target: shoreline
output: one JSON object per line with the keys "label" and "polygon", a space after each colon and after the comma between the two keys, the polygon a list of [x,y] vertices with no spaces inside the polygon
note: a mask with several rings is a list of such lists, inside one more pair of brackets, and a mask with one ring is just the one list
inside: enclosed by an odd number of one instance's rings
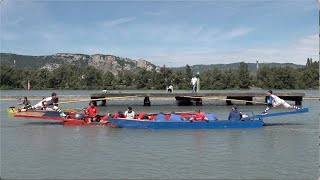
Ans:
{"label": "shoreline", "polygon": [[[90,95],[60,95],[58,96],[60,101],[73,100],[90,100]],[[22,100],[24,96],[0,96],[0,100],[3,101],[13,101]],[[316,95],[310,95],[303,97],[303,100],[320,100],[320,97]],[[175,98],[169,97],[150,97],[150,99],[157,100],[175,100]],[[36,100],[40,101],[43,97],[44,96],[38,96],[32,95],[27,97],[30,100]],[[114,99],[117,100],[122,101],[127,100],[125,101],[138,100],[143,100],[144,97],[133,97],[135,98],[125,99]],[[263,101],[264,99],[265,98],[257,97],[252,100],[257,101]],[[212,98],[227,98],[225,97],[220,97],[217,96]],[[213,100],[206,100],[205,98],[202,100],[211,101],[215,101]]]}

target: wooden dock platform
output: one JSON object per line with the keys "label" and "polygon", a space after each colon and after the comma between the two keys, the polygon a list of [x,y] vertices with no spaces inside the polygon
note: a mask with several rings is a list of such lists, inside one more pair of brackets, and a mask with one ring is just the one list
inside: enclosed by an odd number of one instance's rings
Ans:
{"label": "wooden dock platform", "polygon": [[[144,106],[150,106],[152,98],[175,98],[178,105],[188,105],[195,104],[201,106],[203,99],[211,100],[215,98],[225,99],[227,105],[232,105],[232,100],[243,100],[248,105],[252,105],[253,98],[264,98],[266,103],[267,96],[265,92],[219,92],[191,93],[175,92],[177,93],[159,92],[130,92],[122,93],[108,92],[106,93],[95,93],[90,95],[91,99],[96,102],[97,101],[102,101],[102,106],[106,104],[106,100],[100,100],[98,99],[106,98],[121,97],[134,96],[143,98],[143,102]],[[284,100],[295,101],[295,105],[301,105],[304,97],[306,93],[288,92],[280,92],[275,94]]]}

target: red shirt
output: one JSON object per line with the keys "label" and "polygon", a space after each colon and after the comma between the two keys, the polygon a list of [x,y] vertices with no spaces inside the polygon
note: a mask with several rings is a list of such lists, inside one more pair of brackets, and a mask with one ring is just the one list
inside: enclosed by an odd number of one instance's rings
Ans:
{"label": "red shirt", "polygon": [[112,117],[115,118],[125,118],[127,117],[123,114],[121,115],[117,113]]}
{"label": "red shirt", "polygon": [[205,119],[205,116],[202,114],[197,114],[193,116],[194,121],[195,120],[199,120],[200,121]]}
{"label": "red shirt", "polygon": [[98,113],[98,108],[96,107],[89,107],[86,109],[86,113],[89,117],[93,117],[97,115]]}
{"label": "red shirt", "polygon": [[145,112],[141,112],[138,117],[138,119],[144,119],[144,116],[147,115]]}

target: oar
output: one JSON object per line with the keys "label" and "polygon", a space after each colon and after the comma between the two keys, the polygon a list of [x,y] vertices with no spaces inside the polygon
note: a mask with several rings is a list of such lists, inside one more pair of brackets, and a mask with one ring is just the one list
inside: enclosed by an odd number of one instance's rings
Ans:
{"label": "oar", "polygon": [[105,100],[109,100],[118,99],[129,98],[133,98],[138,96],[125,96],[123,97],[112,97],[108,98],[110,97],[103,98],[93,99],[82,100],[68,101],[60,102],[57,104],[65,104],[70,103],[83,102],[90,101]]}
{"label": "oar", "polygon": [[253,101],[243,100],[233,99],[219,98],[208,98],[206,99],[213,100],[222,100],[231,101],[244,102],[248,102],[258,104],[266,104],[268,103]]}
{"label": "oar", "polygon": [[183,96],[183,97],[198,98],[213,100],[225,100],[230,101],[245,102],[249,102],[257,104],[266,104],[268,103],[254,101],[242,100],[234,99],[220,98],[203,97],[199,96]]}

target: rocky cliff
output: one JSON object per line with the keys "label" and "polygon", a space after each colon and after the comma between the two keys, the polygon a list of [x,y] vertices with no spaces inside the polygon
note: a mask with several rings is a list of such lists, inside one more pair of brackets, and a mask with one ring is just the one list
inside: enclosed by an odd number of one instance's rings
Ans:
{"label": "rocky cliff", "polygon": [[133,60],[128,58],[124,58],[112,55],[95,54],[93,55],[80,54],[62,53],[58,53],[53,55],[39,56],[33,56],[21,55],[6,53],[1,53],[0,63],[14,66],[18,68],[39,69],[45,69],[52,70],[57,68],[62,65],[66,64],[70,64],[79,66],[83,67],[88,66],[92,66],[96,68],[111,72],[115,75],[117,75],[119,71],[126,70],[130,70],[128,71],[135,70],[141,68],[148,70],[158,69],[158,67],[148,61],[144,60],[145,59]]}

